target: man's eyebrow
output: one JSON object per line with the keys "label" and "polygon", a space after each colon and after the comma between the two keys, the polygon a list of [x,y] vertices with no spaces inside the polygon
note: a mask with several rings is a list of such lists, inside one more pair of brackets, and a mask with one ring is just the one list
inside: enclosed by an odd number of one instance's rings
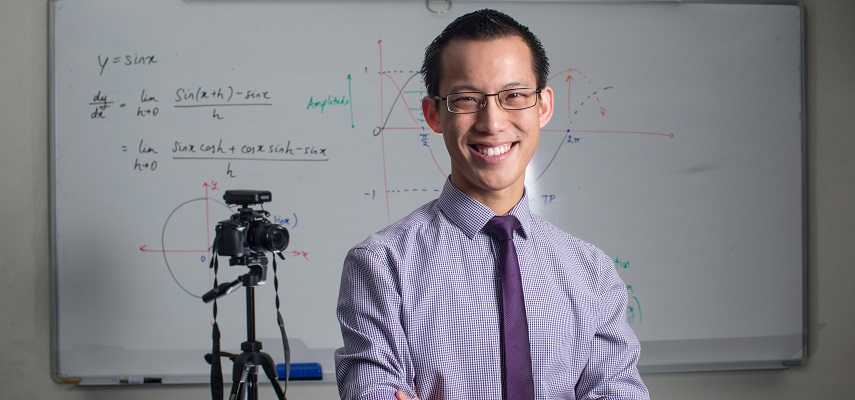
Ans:
{"label": "man's eyebrow", "polygon": [[480,90],[470,85],[458,85],[449,89],[449,93],[466,92],[476,92],[480,91]]}
{"label": "man's eyebrow", "polygon": [[[480,89],[468,84],[462,84],[450,88],[448,93],[469,92],[484,92]],[[531,87],[527,85],[520,82],[512,82],[506,84],[498,90],[504,90],[523,87]]]}

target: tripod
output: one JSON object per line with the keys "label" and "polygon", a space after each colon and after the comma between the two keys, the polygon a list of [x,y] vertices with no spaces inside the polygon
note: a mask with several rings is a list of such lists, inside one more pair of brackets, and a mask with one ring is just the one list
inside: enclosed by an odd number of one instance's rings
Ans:
{"label": "tripod", "polygon": [[[234,281],[220,285],[203,295],[203,299],[206,303],[232,292],[242,285],[246,288],[247,340],[241,344],[241,354],[221,353],[222,357],[227,357],[233,361],[233,384],[228,400],[258,400],[258,388],[257,367],[261,367],[271,382],[279,400],[285,400],[284,392],[279,384],[273,360],[269,354],[261,352],[262,343],[256,340],[255,333],[255,287],[266,281],[267,258],[261,254],[256,256],[247,256],[229,260],[232,265],[244,263],[250,268],[250,272],[239,277]],[[213,354],[208,354],[205,359],[212,363]]]}

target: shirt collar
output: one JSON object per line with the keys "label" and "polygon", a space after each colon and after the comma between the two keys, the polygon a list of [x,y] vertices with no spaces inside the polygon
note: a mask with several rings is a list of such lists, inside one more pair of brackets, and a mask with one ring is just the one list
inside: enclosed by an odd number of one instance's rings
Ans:
{"label": "shirt collar", "polygon": [[[458,189],[447,179],[438,200],[438,205],[443,214],[470,239],[480,232],[489,220],[496,215],[490,208],[467,195]],[[527,188],[520,202],[512,208],[508,215],[513,215],[519,220],[522,227],[521,236],[527,239],[531,224],[531,213],[527,199]]]}

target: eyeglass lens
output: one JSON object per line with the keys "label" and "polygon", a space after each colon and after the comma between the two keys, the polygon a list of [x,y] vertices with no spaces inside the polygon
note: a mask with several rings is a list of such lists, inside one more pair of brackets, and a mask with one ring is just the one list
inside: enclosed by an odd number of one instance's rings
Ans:
{"label": "eyeglass lens", "polygon": [[488,96],[497,96],[500,106],[507,110],[519,110],[533,107],[537,101],[537,90],[529,88],[521,88],[504,90],[494,94],[485,94],[481,92],[462,92],[449,94],[447,97],[448,108],[450,112],[457,113],[470,113],[477,112],[484,108]]}

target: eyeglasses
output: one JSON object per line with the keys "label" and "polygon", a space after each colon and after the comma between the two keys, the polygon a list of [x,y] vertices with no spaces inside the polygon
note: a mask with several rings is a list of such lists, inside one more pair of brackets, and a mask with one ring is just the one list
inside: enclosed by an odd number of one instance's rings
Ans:
{"label": "eyeglasses", "polygon": [[506,110],[521,110],[530,108],[535,106],[541,90],[529,88],[516,88],[499,91],[493,94],[487,94],[480,92],[460,92],[448,94],[446,97],[434,96],[437,101],[446,101],[448,111],[455,114],[461,114],[476,113],[482,110],[486,105],[487,97],[492,96],[496,96],[499,105]]}

